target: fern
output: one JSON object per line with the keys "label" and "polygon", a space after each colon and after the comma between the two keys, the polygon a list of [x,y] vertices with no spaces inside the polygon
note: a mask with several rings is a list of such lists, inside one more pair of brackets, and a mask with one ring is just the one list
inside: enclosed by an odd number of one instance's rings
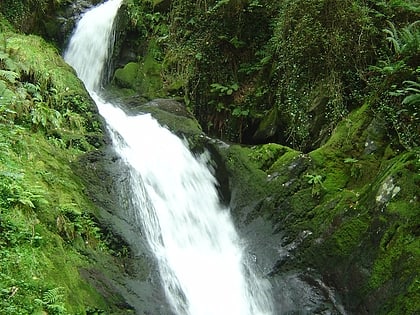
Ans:
{"label": "fern", "polygon": [[391,44],[395,52],[398,54],[400,53],[401,49],[398,31],[397,30],[395,26],[392,22],[388,21],[389,28],[388,29],[384,29],[383,32],[389,35],[386,38]]}
{"label": "fern", "polygon": [[84,126],[85,122],[85,118],[84,118],[79,114],[74,112],[69,109],[68,108],[64,114],[63,113],[63,118],[65,118],[70,128],[70,129],[79,131],[84,132],[85,130]]}
{"label": "fern", "polygon": [[63,288],[59,287],[57,287],[44,292],[43,297],[43,301],[48,304],[54,304],[58,302],[62,301],[62,300],[64,296],[63,292]]}
{"label": "fern", "polygon": [[9,116],[15,114],[15,112],[11,109],[9,105],[13,102],[15,94],[11,90],[7,88],[6,82],[0,79],[0,122],[9,122]]}
{"label": "fern", "polygon": [[63,306],[64,295],[64,291],[62,287],[58,287],[51,289],[43,293],[42,298],[43,299],[35,299],[35,302],[40,305],[45,309],[48,310],[49,315],[50,314],[64,314],[66,313],[66,309],[64,305]]}
{"label": "fern", "polygon": [[17,73],[13,71],[7,70],[0,70],[0,78],[2,78],[13,84],[17,81],[16,80],[20,78],[20,75]]}
{"label": "fern", "polygon": [[420,51],[420,31],[419,24],[420,26],[420,21],[416,21],[403,28],[402,30],[398,30],[393,23],[388,21],[389,28],[382,30],[388,35],[386,38],[391,44],[394,51],[398,56],[410,56],[415,54]]}
{"label": "fern", "polygon": [[48,130],[49,129],[57,129],[61,128],[62,122],[62,115],[58,111],[45,106],[45,103],[40,102],[36,104],[36,107],[31,111],[32,119],[32,123],[35,125],[41,126]]}
{"label": "fern", "polygon": [[416,106],[420,106],[420,82],[409,81],[405,81],[403,82],[409,86],[405,88],[405,91],[409,92],[413,92],[410,95],[406,96],[402,102],[403,104],[408,105],[415,107]]}

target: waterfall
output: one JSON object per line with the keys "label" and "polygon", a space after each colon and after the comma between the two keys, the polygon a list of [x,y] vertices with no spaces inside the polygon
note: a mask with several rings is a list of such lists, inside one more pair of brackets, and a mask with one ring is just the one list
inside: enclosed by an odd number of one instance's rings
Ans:
{"label": "waterfall", "polygon": [[266,315],[274,313],[269,288],[269,282],[258,276],[249,263],[246,254],[244,241],[240,239],[230,216],[229,209],[223,207],[219,201],[216,186],[216,180],[207,166],[209,157],[205,154],[196,157],[190,152],[186,143],[161,125],[148,114],[133,116],[127,115],[121,108],[105,101],[100,97],[101,77],[113,46],[113,30],[112,25],[122,0],[110,0],[85,13],[75,29],[64,57],[67,62],[74,67],[78,75],[82,79],[97,105],[100,113],[106,121],[115,149],[130,170],[130,196],[136,222],[144,233],[158,263],[162,285],[174,313],[180,315]]}

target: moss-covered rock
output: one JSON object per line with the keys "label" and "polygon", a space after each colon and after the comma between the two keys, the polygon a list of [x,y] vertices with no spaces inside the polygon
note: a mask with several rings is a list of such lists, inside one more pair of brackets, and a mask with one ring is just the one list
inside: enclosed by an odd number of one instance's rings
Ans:
{"label": "moss-covered rock", "polygon": [[133,62],[129,62],[122,68],[117,69],[114,74],[114,80],[117,85],[122,88],[134,88],[138,74],[140,66],[138,63]]}
{"label": "moss-covered rock", "polygon": [[[271,274],[274,280],[290,270],[313,268],[319,272],[326,283],[337,289],[347,310],[359,314],[415,314],[418,309],[419,291],[418,284],[420,272],[418,264],[420,257],[418,232],[419,220],[419,174],[420,164],[418,151],[398,152],[389,149],[389,143],[383,130],[377,127],[377,120],[370,114],[369,105],[365,104],[337,126],[329,140],[317,150],[304,154],[283,146],[272,144],[250,147],[231,146],[220,148],[231,176],[233,213],[239,225],[244,229],[258,218],[264,218],[272,223],[272,232],[285,235],[278,245],[284,248],[294,248],[293,257],[285,260],[280,254]],[[375,150],[366,150],[370,140],[375,143]]]}
{"label": "moss-covered rock", "polygon": [[83,85],[74,72],[62,59],[55,48],[37,36],[17,34],[9,27],[2,35],[6,41],[0,48],[0,110],[1,114],[0,141],[2,148],[0,174],[0,231],[2,235],[0,242],[0,309],[7,314],[20,314],[59,313],[82,314],[100,312],[120,314],[130,312],[131,307],[112,286],[108,291],[112,298],[106,298],[95,286],[94,275],[103,280],[100,284],[124,272],[121,265],[128,253],[123,250],[125,244],[99,220],[98,206],[93,204],[86,193],[84,181],[74,171],[73,164],[88,152],[94,152],[104,144],[102,124],[94,104]]}
{"label": "moss-covered rock", "polygon": [[156,51],[153,41],[148,48],[146,54],[137,62],[129,62],[122,68],[116,69],[114,75],[112,82],[113,85],[119,88],[126,89],[130,89],[134,91],[134,93],[142,96],[150,100],[154,98],[167,96],[164,87],[161,74],[162,63],[156,59],[155,55]]}

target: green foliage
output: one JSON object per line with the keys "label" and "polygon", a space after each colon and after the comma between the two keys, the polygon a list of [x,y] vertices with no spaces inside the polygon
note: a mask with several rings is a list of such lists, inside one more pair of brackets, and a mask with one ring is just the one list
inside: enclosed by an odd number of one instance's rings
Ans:
{"label": "green foliage", "polygon": [[[133,27],[147,43],[156,42],[157,59],[164,62],[159,70],[167,93],[184,100],[208,132],[228,140],[249,142],[260,141],[252,138],[265,117],[274,112],[279,113],[273,134],[262,141],[274,141],[300,149],[308,150],[324,143],[339,121],[345,118],[350,110],[362,104],[371,91],[378,91],[377,86],[371,86],[373,71],[390,80],[404,73],[405,81],[415,79],[407,76],[416,62],[415,52],[418,39],[417,28],[418,23],[413,21],[418,8],[414,1],[350,1],[332,0],[242,1],[238,0],[216,1],[199,1],[193,4],[187,1],[179,0],[172,2],[170,7],[150,1],[141,2],[127,1],[127,12]],[[143,52],[145,43],[139,43],[139,47]]]}
{"label": "green foliage", "polygon": [[221,84],[217,83],[212,83],[210,92],[215,93],[216,93],[220,96],[229,96],[233,94],[233,92],[237,91],[239,89],[239,85],[236,83],[234,83],[228,86],[225,86]]}
{"label": "green foliage", "polygon": [[[409,94],[403,99],[402,104],[409,106],[413,108],[420,108],[420,81],[416,82],[412,81],[406,81],[402,82],[407,86],[404,89],[405,94]],[[413,115],[418,115],[418,112],[414,112]]]}
{"label": "green foliage", "polygon": [[[4,123],[17,124],[36,130],[42,130],[47,137],[57,139],[68,146],[76,147],[85,151],[90,145],[86,136],[86,132],[96,133],[100,130],[98,122],[94,120],[93,104],[82,84],[74,78],[73,73],[60,57],[56,55],[56,51],[40,39],[16,35],[12,33],[5,34],[8,43],[0,46],[0,112],[4,115],[0,118]],[[75,90],[70,90],[69,85],[73,86]],[[25,44],[26,40],[30,44]]]}
{"label": "green foliage", "polygon": [[275,161],[276,162],[279,158],[279,157],[283,155],[291,149],[274,143],[264,144],[266,145],[252,147],[252,151],[248,156],[250,160],[256,163],[258,169],[260,169],[264,171],[268,171]]}
{"label": "green foliage", "polygon": [[397,59],[402,58],[412,57],[419,53],[420,53],[420,20],[412,23],[400,30],[398,30],[392,22],[388,22],[389,28],[383,30],[388,36],[385,38],[391,43],[392,49],[396,55]]}
{"label": "green foliage", "polygon": [[308,184],[311,184],[312,188],[312,196],[318,196],[322,193],[320,192],[325,189],[325,186],[323,184],[323,178],[321,175],[315,174],[305,174],[305,176],[307,179]]}
{"label": "green foliage", "polygon": [[[70,162],[76,160],[84,150],[91,150],[92,146],[86,140],[91,137],[99,138],[100,124],[96,119],[92,102],[82,84],[53,48],[38,37],[17,34],[9,31],[0,35],[0,240],[0,311],[6,314],[84,314],[89,309],[106,309],[105,302],[80,276],[78,269],[89,265],[85,252],[90,251],[96,255],[110,253],[102,231],[93,216],[94,209],[83,192],[83,187],[70,168]],[[59,217],[65,214],[74,230],[61,231]]]}
{"label": "green foliage", "polygon": [[350,164],[350,176],[356,179],[358,179],[361,175],[361,169],[362,167],[358,159],[352,158],[346,158],[345,160],[344,158],[344,163],[349,164]]}
{"label": "green foliage", "polygon": [[19,77],[20,77],[19,74],[13,71],[4,70],[0,70],[0,77],[7,81],[8,81],[8,83],[14,84]]}
{"label": "green foliage", "polygon": [[56,226],[59,234],[67,241],[76,244],[80,237],[83,241],[84,245],[97,249],[106,249],[106,244],[102,241],[103,237],[101,230],[98,225],[93,216],[87,213],[83,213],[78,210],[76,204],[67,204],[62,206],[56,220]]}
{"label": "green foliage", "polygon": [[[42,309],[50,314],[65,314],[82,312],[85,304],[101,305],[101,300],[92,290],[84,285],[77,268],[88,263],[78,251],[85,253],[86,250],[107,251],[107,246],[100,228],[89,212],[93,209],[84,195],[82,186],[75,178],[68,164],[68,159],[74,159],[80,152],[63,148],[58,148],[41,134],[12,125],[0,125],[1,160],[0,167],[0,252],[0,309],[11,314],[31,314]],[[68,237],[59,228],[59,218],[61,213],[65,213],[69,217],[73,215],[71,223],[74,224],[73,234]],[[64,292],[72,292],[71,297],[61,294]],[[50,289],[58,287],[63,289]]]}
{"label": "green foliage", "polygon": [[[272,79],[275,100],[272,106],[276,106],[285,118],[280,121],[287,126],[278,130],[285,130],[286,135],[278,138],[287,139],[289,145],[306,150],[313,145],[315,139],[321,134],[328,133],[347,115],[349,106],[356,101],[358,96],[353,89],[361,88],[362,82],[356,74],[362,72],[370,59],[374,57],[375,52],[371,46],[372,41],[377,32],[369,15],[369,9],[362,1],[283,1],[275,26],[273,36],[268,47],[271,52],[273,64]],[[327,100],[318,106],[318,99]]]}
{"label": "green foliage", "polygon": [[44,292],[42,296],[42,299],[35,299],[34,302],[40,305],[50,314],[58,315],[63,314],[67,314],[66,309],[63,303],[64,294],[63,292],[63,288],[59,287],[58,287],[51,289]]}
{"label": "green foliage", "polygon": [[398,141],[404,148],[409,149],[418,146],[418,135],[419,131],[418,127],[420,122],[419,113],[419,103],[418,99],[419,91],[419,72],[418,59],[420,55],[420,23],[417,21],[398,29],[393,23],[388,22],[389,26],[385,31],[386,39],[391,44],[390,48],[386,53],[386,58],[380,60],[376,66],[369,67],[377,74],[370,81],[371,88],[377,99],[373,106],[377,112],[382,115],[385,122],[397,137]]}
{"label": "green foliage", "polygon": [[47,24],[43,21],[48,19],[53,20],[54,18],[54,10],[58,10],[60,6],[64,4],[66,1],[58,0],[3,0],[0,4],[0,11],[4,16],[17,30],[29,33],[42,33],[47,36]]}
{"label": "green foliage", "polygon": [[[254,116],[254,111],[250,110],[249,105],[240,103],[245,97],[241,82],[249,77],[250,69],[258,68],[252,66],[255,60],[261,61],[260,53],[255,59],[254,54],[258,52],[258,47],[269,35],[260,31],[269,27],[269,22],[267,9],[274,7],[270,1],[229,1],[215,2],[199,1],[195,3],[179,0],[172,3],[169,11],[163,9],[158,11],[159,5],[152,9],[149,1],[138,4],[133,1],[128,1],[128,15],[132,17],[138,31],[141,35],[147,38],[151,36],[158,46],[163,63],[161,75],[168,93],[174,96],[183,98],[186,103],[195,113],[198,119],[206,125],[208,133],[215,132],[223,137],[237,139],[241,137],[242,129],[246,128],[247,120]],[[239,72],[240,63],[249,70]],[[239,132],[233,132],[233,125],[239,128]],[[231,118],[231,122],[227,122],[225,118]],[[215,108],[218,114],[211,113]]]}

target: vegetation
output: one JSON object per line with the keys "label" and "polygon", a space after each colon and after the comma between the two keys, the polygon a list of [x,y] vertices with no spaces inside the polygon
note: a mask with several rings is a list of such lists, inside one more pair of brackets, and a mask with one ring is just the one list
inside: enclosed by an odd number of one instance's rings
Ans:
{"label": "vegetation", "polygon": [[94,314],[110,309],[106,301],[79,275],[82,268],[88,269],[93,267],[92,257],[110,260],[114,253],[110,248],[110,242],[95,218],[95,208],[84,193],[82,181],[73,173],[72,164],[84,153],[93,150],[102,143],[102,130],[94,106],[83,85],[53,47],[37,36],[17,34],[1,15],[0,54],[0,273],[0,311],[5,314]]}
{"label": "vegetation", "polygon": [[419,8],[415,1],[357,1],[321,0],[317,1],[297,0],[272,1],[258,0],[230,0],[226,1],[199,1],[193,4],[188,1],[172,1],[170,5],[165,1],[126,1],[129,27],[135,33],[139,63],[152,57],[158,62],[161,81],[155,87],[162,93],[183,98],[207,132],[227,140],[245,143],[257,143],[273,141],[306,151],[316,148],[326,141],[334,128],[350,111],[369,99],[373,110],[381,116],[402,146],[415,147],[418,119],[415,106],[403,99],[414,92],[408,82],[418,83],[419,28]]}
{"label": "vegetation", "polygon": [[[418,212],[420,208],[418,193],[420,182],[420,153],[418,149],[400,154],[389,147],[366,153],[363,143],[377,131],[369,126],[371,119],[367,105],[350,114],[348,118],[358,123],[340,122],[329,141],[318,149],[306,154],[275,144],[248,147],[232,146],[220,149],[226,160],[232,183],[234,214],[242,222],[250,222],[254,219],[264,217],[286,236],[279,245],[284,249],[293,244],[293,249],[272,273],[278,275],[293,270],[312,267],[323,275],[323,279],[343,292],[341,296],[348,312],[364,314],[366,309],[375,314],[415,314],[419,307],[420,290],[418,284],[420,270],[418,264],[420,258],[418,230]],[[302,231],[306,231],[305,237],[302,242]],[[250,211],[249,204],[255,205]]]}
{"label": "vegetation", "polygon": [[[311,231],[301,255],[290,263],[303,262],[318,269],[335,285],[346,291],[345,304],[358,314],[367,304],[379,314],[415,314],[418,304],[409,302],[418,299],[418,241],[417,220],[413,219],[418,210],[419,134],[420,8],[416,1],[285,0],[277,1],[251,0],[177,1],[125,1],[131,44],[140,64],[152,56],[159,64],[160,82],[155,81],[158,92],[182,100],[198,119],[206,133],[225,140],[247,144],[264,144],[245,148],[232,145],[224,154],[234,182],[235,214],[242,221],[251,220],[253,216],[266,216],[293,240],[303,230]],[[257,204],[256,209],[242,219],[241,207],[248,209],[250,204]],[[142,90],[134,87],[131,92],[142,94]],[[351,276],[361,280],[356,283],[351,281]],[[138,77],[146,76],[140,69]]]}

